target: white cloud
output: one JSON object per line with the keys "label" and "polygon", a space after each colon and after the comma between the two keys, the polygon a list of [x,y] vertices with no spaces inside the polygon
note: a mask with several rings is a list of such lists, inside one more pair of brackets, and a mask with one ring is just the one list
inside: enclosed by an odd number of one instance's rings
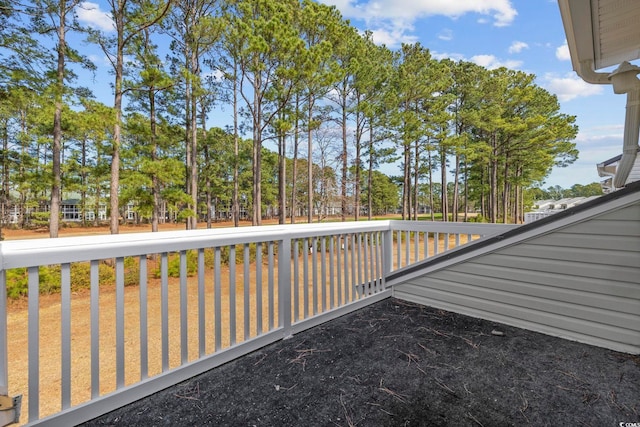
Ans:
{"label": "white cloud", "polygon": [[529,45],[527,43],[519,41],[514,41],[511,45],[508,50],[509,53],[518,53],[525,49],[529,49]]}
{"label": "white cloud", "polygon": [[543,86],[552,93],[556,94],[561,102],[569,101],[581,97],[586,97],[594,95],[599,95],[603,93],[603,89],[602,85],[595,85],[587,83],[572,73],[568,73],[562,76],[552,73],[548,73],[543,78],[544,83]]}
{"label": "white cloud", "polygon": [[472,56],[471,58],[467,58],[462,54],[454,52],[442,52],[432,51],[431,53],[433,58],[438,60],[449,59],[456,61],[469,61],[491,70],[503,67],[511,69],[520,69],[524,61],[514,60],[510,60],[502,61],[494,55],[485,54]]}
{"label": "white cloud", "polygon": [[557,59],[562,60],[570,60],[570,53],[567,42],[566,41],[563,45],[559,46],[556,50],[556,55]]}
{"label": "white cloud", "polygon": [[520,68],[523,62],[522,61],[512,60],[501,61],[497,57],[493,55],[486,55],[476,55],[470,58],[470,61],[475,63],[488,69],[496,69],[501,67],[505,67],[511,69],[516,69]]}
{"label": "white cloud", "polygon": [[504,26],[512,23],[517,13],[510,0],[458,0],[454,1],[448,0],[369,0],[365,1],[349,0],[321,0],[325,4],[334,5],[346,16],[350,18],[358,18],[367,20],[378,19],[400,19],[412,22],[420,17],[440,15],[456,18],[469,13],[475,13],[493,18],[495,26]]}
{"label": "white cloud", "polygon": [[449,52],[442,52],[432,51],[431,53],[433,58],[438,60],[449,59],[450,59],[457,62],[458,61],[466,60],[467,59],[463,55],[459,53]]}
{"label": "white cloud", "polygon": [[402,30],[395,29],[391,28],[387,29],[383,28],[379,28],[371,31],[372,35],[372,39],[375,44],[380,45],[384,45],[390,48],[394,48],[399,46],[403,43],[410,44],[414,43],[418,41],[418,37],[405,34]]}
{"label": "white cloud", "polygon": [[[383,28],[390,35],[402,35],[413,30],[413,25],[416,20],[430,16],[445,16],[455,19],[470,13],[480,14],[482,18],[491,16],[494,26],[500,27],[510,25],[518,13],[509,0],[374,0],[319,0],[323,3],[337,7],[344,17],[354,20],[363,20],[369,28]],[[395,45],[400,44],[396,40]]]}
{"label": "white cloud", "polygon": [[110,15],[110,14],[100,10],[100,4],[89,2],[82,2],[76,9],[79,21],[96,29],[104,31],[113,31],[115,27]]}
{"label": "white cloud", "polygon": [[453,39],[453,33],[451,29],[443,29],[438,35],[438,37],[440,40],[449,41]]}

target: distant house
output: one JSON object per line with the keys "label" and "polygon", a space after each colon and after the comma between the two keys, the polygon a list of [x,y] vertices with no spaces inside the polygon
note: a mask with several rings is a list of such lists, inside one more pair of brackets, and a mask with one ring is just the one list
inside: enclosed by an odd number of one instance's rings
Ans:
{"label": "distant house", "polygon": [[[617,172],[618,166],[622,158],[622,154],[616,156],[601,163],[597,164],[598,176],[607,178],[601,183],[604,192],[608,193],[617,189],[614,185],[614,178]],[[635,161],[625,182],[625,186],[631,183],[631,182],[640,181],[640,156],[636,156]],[[637,151],[640,152],[640,147]]]}
{"label": "distant house", "polygon": [[[80,199],[73,198],[71,199],[62,200],[60,207],[61,215],[61,220],[64,222],[79,222],[83,220],[83,213]],[[98,218],[101,222],[107,220],[107,211],[105,203],[101,203],[99,207]],[[88,209],[84,213],[84,219],[87,221],[93,221],[96,217],[96,212]],[[88,205],[93,207],[93,203]],[[47,210],[50,208],[47,204]]]}
{"label": "distant house", "polygon": [[533,206],[534,210],[531,212],[526,212],[525,215],[524,223],[529,223],[556,213],[573,207],[590,201],[601,196],[591,196],[589,197],[585,197],[565,198],[557,200],[545,200],[536,202]]}

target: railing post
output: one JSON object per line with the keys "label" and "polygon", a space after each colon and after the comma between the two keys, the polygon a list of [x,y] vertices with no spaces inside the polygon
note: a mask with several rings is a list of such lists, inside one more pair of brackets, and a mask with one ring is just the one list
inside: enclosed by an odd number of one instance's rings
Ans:
{"label": "railing post", "polygon": [[283,328],[285,339],[292,336],[292,323],[291,284],[291,237],[286,237],[278,241],[278,295],[279,317],[279,323]]}
{"label": "railing post", "polygon": [[8,329],[7,328],[7,301],[6,278],[6,270],[0,265],[0,395],[8,396],[8,359],[7,336]]}
{"label": "railing post", "polygon": [[383,252],[382,256],[383,260],[383,278],[386,280],[387,275],[392,271],[393,259],[393,230],[391,226],[386,230],[382,231],[383,241],[383,246],[382,244]]}
{"label": "railing post", "polygon": [[[2,411],[0,411],[0,426],[3,426],[19,422],[21,401],[21,395],[17,397],[11,398],[8,395],[8,346],[7,307],[6,272],[2,258],[0,253],[0,325],[0,407],[2,407]],[[0,251],[2,250],[0,244]]]}

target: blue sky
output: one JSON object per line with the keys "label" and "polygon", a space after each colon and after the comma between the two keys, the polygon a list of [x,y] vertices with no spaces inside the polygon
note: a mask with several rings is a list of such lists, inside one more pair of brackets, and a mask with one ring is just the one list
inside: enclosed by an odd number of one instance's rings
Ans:
{"label": "blue sky", "polygon": [[[430,50],[435,57],[470,61],[489,68],[504,66],[537,75],[538,85],[557,95],[564,113],[576,116],[580,131],[575,141],[580,152],[579,159],[567,168],[556,168],[545,182],[544,188],[555,184],[567,189],[575,184],[587,184],[600,181],[595,165],[621,153],[626,96],[614,94],[610,85],[595,86],[585,83],[573,72],[557,1],[553,0],[318,0],[324,3],[336,6],[353,25],[362,30],[368,29],[373,31],[375,42],[397,49],[402,43],[419,42]],[[102,12],[107,9],[94,3],[91,7],[79,10],[79,20],[108,31],[112,28],[110,21]],[[99,66],[107,67],[105,58],[96,53],[95,59]],[[383,172],[394,174],[399,172],[393,168]],[[112,102],[112,98],[100,99],[106,103]]]}
{"label": "blue sky", "polygon": [[587,184],[600,181],[595,165],[621,153],[626,99],[624,95],[615,95],[610,85],[595,86],[585,83],[573,72],[557,0],[321,0],[325,4],[335,5],[356,28],[373,30],[375,41],[394,48],[403,43],[419,42],[430,50],[435,57],[467,60],[489,68],[504,66],[534,74],[538,85],[557,95],[563,113],[575,115],[580,130],[575,142],[580,152],[579,160],[567,168],[556,168],[545,182],[545,187],[556,184],[567,189],[574,184]]}

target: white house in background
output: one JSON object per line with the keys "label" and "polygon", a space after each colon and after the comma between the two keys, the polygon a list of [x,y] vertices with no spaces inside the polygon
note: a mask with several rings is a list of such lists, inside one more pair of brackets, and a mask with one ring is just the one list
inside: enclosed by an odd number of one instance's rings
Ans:
{"label": "white house in background", "polygon": [[589,197],[585,197],[565,198],[558,200],[544,200],[534,203],[532,212],[526,212],[525,215],[524,223],[529,223],[568,209],[575,206],[588,202],[601,196],[591,196]]}
{"label": "white house in background", "polygon": [[[619,162],[622,158],[622,154],[598,164],[597,167],[598,173],[600,177],[607,177],[601,184],[604,192],[607,193],[619,189],[614,186],[613,180],[616,174]],[[624,185],[630,184],[631,182],[640,181],[640,156],[636,156],[635,161]]]}

